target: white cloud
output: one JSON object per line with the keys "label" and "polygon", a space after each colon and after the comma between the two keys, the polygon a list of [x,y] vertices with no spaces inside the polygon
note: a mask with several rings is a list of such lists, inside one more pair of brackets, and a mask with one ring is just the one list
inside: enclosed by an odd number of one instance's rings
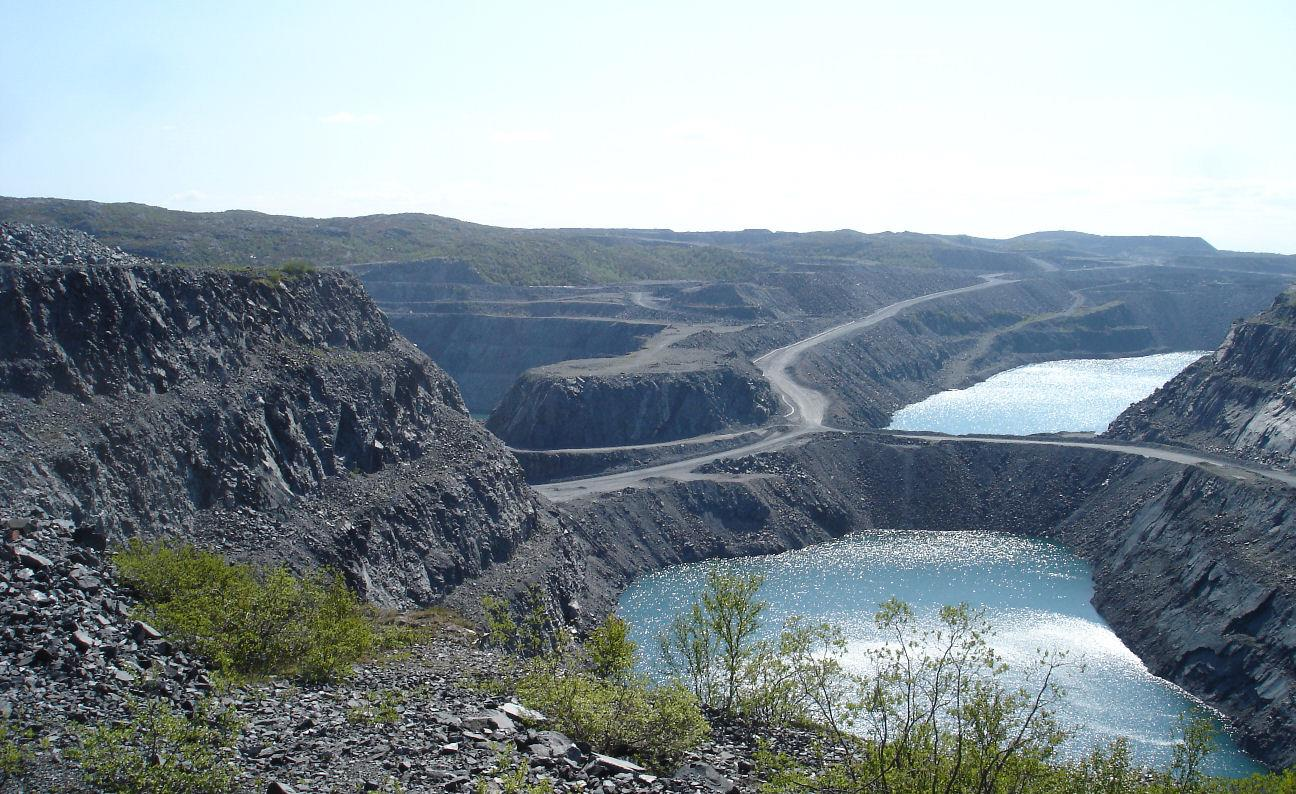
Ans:
{"label": "white cloud", "polygon": [[319,121],[326,124],[335,125],[371,125],[378,124],[381,120],[378,115],[370,113],[359,114],[348,111],[340,111],[320,117]]}

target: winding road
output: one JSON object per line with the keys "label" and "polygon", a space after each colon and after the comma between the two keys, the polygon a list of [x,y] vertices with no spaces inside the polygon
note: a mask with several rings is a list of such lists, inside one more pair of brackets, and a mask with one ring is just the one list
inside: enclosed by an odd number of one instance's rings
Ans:
{"label": "winding road", "polygon": [[[752,360],[788,408],[778,424],[769,428],[768,435],[741,446],[627,471],[534,486],[536,491],[557,503],[638,486],[656,480],[682,481],[717,478],[695,471],[704,465],[722,459],[738,458],[782,448],[809,434],[824,432],[846,432],[824,426],[823,422],[830,398],[824,393],[796,381],[791,370],[808,350],[892,318],[915,305],[1016,282],[997,274],[982,277],[983,283],[932,293],[892,303],[864,317],[841,324],[762,355]],[[1296,489],[1296,473],[1200,453],[1190,450],[1112,441],[1024,437],[964,436],[886,431],[875,433],[880,437],[904,438],[932,443],[978,443],[1072,447],[1127,454],[1201,468],[1242,479],[1261,478]],[[720,437],[714,436],[668,442],[680,445]],[[611,446],[600,451],[619,449]]]}

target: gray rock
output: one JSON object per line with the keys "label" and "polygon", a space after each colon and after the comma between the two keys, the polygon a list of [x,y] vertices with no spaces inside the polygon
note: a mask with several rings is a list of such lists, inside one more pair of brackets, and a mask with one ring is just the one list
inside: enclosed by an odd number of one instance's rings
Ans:
{"label": "gray rock", "polygon": [[598,769],[616,774],[627,773],[633,775],[647,772],[646,768],[627,760],[601,754],[595,752],[587,769]]}
{"label": "gray rock", "polygon": [[674,779],[697,785],[707,791],[728,794],[736,789],[735,783],[722,775],[712,765],[698,761],[694,761],[679,768],[674,774]]}
{"label": "gray rock", "polygon": [[499,706],[498,710],[513,720],[527,726],[535,726],[548,721],[547,717],[540,712],[517,703],[507,702]]}
{"label": "gray rock", "polygon": [[53,565],[52,561],[41,555],[22,547],[17,547],[15,553],[19,564],[30,568],[37,571],[51,567]]}

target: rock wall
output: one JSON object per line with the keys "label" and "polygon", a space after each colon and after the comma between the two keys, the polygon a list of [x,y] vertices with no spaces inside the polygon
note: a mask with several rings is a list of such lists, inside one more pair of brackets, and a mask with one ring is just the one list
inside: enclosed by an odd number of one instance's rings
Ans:
{"label": "rock wall", "polygon": [[1296,521],[1293,517],[1293,492],[1272,485],[1240,482],[1195,469],[1146,464],[1115,478],[1049,534],[1083,555],[1093,566],[1095,582],[1094,604],[1124,642],[1146,663],[1152,672],[1175,683],[1231,718],[1239,730],[1239,745],[1273,768],[1284,768],[1296,763],[1296,577]]}
{"label": "rock wall", "polygon": [[42,260],[12,256],[0,268],[0,497],[16,514],[34,507],[95,526],[111,539],[137,534],[178,533],[242,557],[339,566],[373,601],[394,605],[432,602],[461,581],[502,560],[551,519],[526,485],[520,468],[497,440],[469,418],[453,382],[424,355],[395,333],[352,276],[334,272],[279,279],[265,274],[174,268],[129,258],[101,265],[88,238],[46,230],[3,229],[4,238],[49,252]]}
{"label": "rock wall", "polygon": [[1235,325],[1215,354],[1196,362],[1156,393],[1124,412],[1107,432],[1112,437],[1187,445],[1206,450],[1235,455],[1290,469],[1296,466],[1292,453],[1296,451],[1296,291],[1288,291],[1278,298],[1270,309]]}
{"label": "rock wall", "polygon": [[528,449],[613,446],[663,442],[716,432],[730,427],[760,424],[776,414],[780,403],[765,379],[750,363],[735,358],[727,362],[672,370],[580,374],[567,368],[531,370],[519,379],[492,414],[486,426],[513,447]]}
{"label": "rock wall", "polygon": [[475,413],[488,413],[498,404],[522,373],[528,369],[571,359],[624,355],[641,348],[647,339],[664,328],[665,324],[624,322],[564,317],[516,317],[466,313],[454,314],[402,314],[393,312],[389,315],[392,326],[447,371],[459,386],[469,408]]}

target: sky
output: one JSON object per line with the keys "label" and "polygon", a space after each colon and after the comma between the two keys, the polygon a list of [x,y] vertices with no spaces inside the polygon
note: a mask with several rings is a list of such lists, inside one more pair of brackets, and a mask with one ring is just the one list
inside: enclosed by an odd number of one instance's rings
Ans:
{"label": "sky", "polygon": [[6,31],[0,64],[0,195],[132,201],[185,210],[247,209],[318,217],[423,211],[497,226],[909,231],[1003,237],[1043,229],[1202,236],[1223,249],[1296,253],[1296,1],[1062,2],[638,2],[288,2],[87,2],[0,0]]}

